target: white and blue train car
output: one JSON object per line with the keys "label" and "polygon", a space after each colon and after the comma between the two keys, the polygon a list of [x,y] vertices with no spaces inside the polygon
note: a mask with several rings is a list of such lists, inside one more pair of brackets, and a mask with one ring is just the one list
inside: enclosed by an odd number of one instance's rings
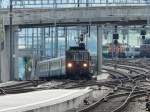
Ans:
{"label": "white and blue train car", "polygon": [[126,57],[134,58],[136,58],[140,57],[140,48],[138,47],[128,47],[128,49],[127,47],[125,51]]}
{"label": "white and blue train car", "polygon": [[65,74],[65,57],[63,56],[64,57],[55,58],[41,61],[37,62],[37,74],[39,79],[44,80],[48,80],[52,78],[62,78],[60,77],[64,78]]}

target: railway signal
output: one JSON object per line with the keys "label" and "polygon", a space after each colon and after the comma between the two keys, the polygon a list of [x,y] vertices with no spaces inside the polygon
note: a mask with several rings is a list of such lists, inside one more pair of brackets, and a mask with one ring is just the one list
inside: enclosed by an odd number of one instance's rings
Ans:
{"label": "railway signal", "polygon": [[114,41],[114,45],[117,46],[118,44],[118,40],[116,38]]}
{"label": "railway signal", "polygon": [[115,29],[113,36],[113,42],[116,47],[118,44],[119,34],[117,32],[118,29],[116,28],[118,28],[116,24]]}
{"label": "railway signal", "polygon": [[120,34],[117,33],[113,34],[113,39],[119,39],[119,35]]}
{"label": "railway signal", "polygon": [[115,56],[116,58],[117,54],[116,48],[118,45],[119,34],[118,33],[118,27],[119,26],[115,25],[113,36],[112,45],[112,59],[114,55],[115,52]]}
{"label": "railway signal", "polygon": [[113,39],[119,39],[119,34],[117,33],[118,27],[116,24],[113,36]]}

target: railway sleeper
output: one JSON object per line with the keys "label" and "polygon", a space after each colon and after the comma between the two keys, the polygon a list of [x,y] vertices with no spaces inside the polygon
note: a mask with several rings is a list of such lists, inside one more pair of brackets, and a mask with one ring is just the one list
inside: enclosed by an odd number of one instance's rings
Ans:
{"label": "railway sleeper", "polygon": [[2,88],[0,88],[0,92],[4,95],[6,94],[5,90]]}

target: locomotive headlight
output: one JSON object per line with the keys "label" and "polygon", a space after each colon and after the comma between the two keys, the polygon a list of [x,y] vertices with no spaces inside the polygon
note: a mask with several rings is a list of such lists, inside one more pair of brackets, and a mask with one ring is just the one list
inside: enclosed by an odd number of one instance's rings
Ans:
{"label": "locomotive headlight", "polygon": [[87,63],[85,63],[84,62],[83,67],[87,67]]}
{"label": "locomotive headlight", "polygon": [[69,68],[73,67],[72,66],[72,63],[68,63],[67,66]]}

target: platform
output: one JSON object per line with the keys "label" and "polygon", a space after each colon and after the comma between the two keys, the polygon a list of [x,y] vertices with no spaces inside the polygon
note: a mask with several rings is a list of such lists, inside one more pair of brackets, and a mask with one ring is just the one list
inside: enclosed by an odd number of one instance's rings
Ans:
{"label": "platform", "polygon": [[50,112],[48,111],[55,112],[62,112],[75,107],[79,105],[83,102],[83,99],[89,95],[91,91],[90,89],[76,89],[70,90],[59,89],[55,90],[47,90],[32,92],[28,93],[16,94],[12,95],[0,96],[0,112],[25,112],[29,111],[38,112]]}

